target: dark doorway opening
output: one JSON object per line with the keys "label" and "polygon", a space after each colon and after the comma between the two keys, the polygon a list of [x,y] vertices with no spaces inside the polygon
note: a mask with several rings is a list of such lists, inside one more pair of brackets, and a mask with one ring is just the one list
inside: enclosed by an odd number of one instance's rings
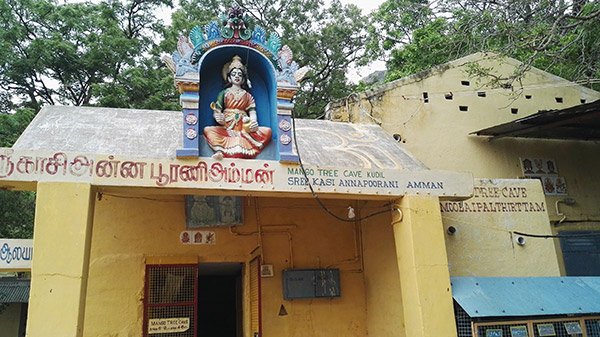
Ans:
{"label": "dark doorway opening", "polygon": [[242,263],[208,263],[199,265],[198,288],[198,337],[242,337]]}

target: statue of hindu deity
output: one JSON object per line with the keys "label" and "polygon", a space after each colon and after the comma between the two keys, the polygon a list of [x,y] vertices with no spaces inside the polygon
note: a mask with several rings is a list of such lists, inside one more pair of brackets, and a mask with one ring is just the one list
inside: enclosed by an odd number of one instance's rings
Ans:
{"label": "statue of hindu deity", "polygon": [[222,73],[224,79],[228,82],[227,87],[218,94],[216,101],[210,104],[214,119],[219,125],[204,127],[204,135],[208,144],[215,153],[212,157],[218,160],[224,158],[255,158],[271,140],[272,131],[269,127],[259,126],[257,121],[256,106],[254,98],[248,91],[249,85],[247,70],[240,57],[235,55],[232,60],[224,65]]}

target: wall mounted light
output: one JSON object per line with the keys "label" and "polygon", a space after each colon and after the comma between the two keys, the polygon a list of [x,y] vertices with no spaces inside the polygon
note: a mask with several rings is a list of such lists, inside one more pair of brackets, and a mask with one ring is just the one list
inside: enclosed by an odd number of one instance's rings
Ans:
{"label": "wall mounted light", "polygon": [[352,206],[348,206],[348,219],[354,219],[355,217],[355,212],[353,207]]}
{"label": "wall mounted light", "polygon": [[457,231],[456,227],[452,226],[448,226],[446,231],[448,235],[454,235]]}

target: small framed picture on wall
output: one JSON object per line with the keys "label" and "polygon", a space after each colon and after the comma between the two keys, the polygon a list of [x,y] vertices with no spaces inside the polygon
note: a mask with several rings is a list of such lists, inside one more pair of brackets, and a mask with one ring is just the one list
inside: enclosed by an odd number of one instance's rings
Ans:
{"label": "small framed picture on wall", "polygon": [[215,196],[193,195],[188,195],[185,197],[186,229],[192,229],[206,227],[231,226],[239,225],[243,224],[243,218],[242,197],[232,196]]}

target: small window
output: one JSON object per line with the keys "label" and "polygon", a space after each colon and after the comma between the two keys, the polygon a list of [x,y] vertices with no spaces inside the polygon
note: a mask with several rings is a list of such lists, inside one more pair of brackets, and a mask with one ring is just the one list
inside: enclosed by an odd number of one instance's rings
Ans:
{"label": "small window", "polygon": [[586,99],[580,99],[580,103],[583,104],[587,102]]}
{"label": "small window", "polygon": [[401,142],[402,140],[402,139],[401,135],[396,133],[396,134],[393,135],[394,140],[397,142]]}
{"label": "small window", "polygon": [[462,112],[467,112],[468,110],[468,106],[459,106],[459,110]]}
{"label": "small window", "polygon": [[518,108],[511,108],[511,113],[513,114],[517,114],[518,112]]}
{"label": "small window", "polygon": [[428,92],[423,92],[422,94],[424,103],[429,103],[428,94]]}
{"label": "small window", "polygon": [[563,98],[561,97],[555,97],[556,103],[563,103]]}
{"label": "small window", "polygon": [[471,82],[465,80],[461,81],[461,85],[465,86],[469,86],[471,84],[469,83]]}
{"label": "small window", "polygon": [[562,252],[566,276],[600,276],[600,231],[560,231],[561,238],[559,240]]}
{"label": "small window", "polygon": [[525,95],[526,100],[527,99],[531,99],[532,97],[532,95]]}
{"label": "small window", "polygon": [[486,97],[486,92],[478,92],[477,95],[479,97]]}
{"label": "small window", "polygon": [[453,98],[453,94],[450,92],[451,93],[447,93],[444,95],[445,99],[450,100],[454,99]]}

